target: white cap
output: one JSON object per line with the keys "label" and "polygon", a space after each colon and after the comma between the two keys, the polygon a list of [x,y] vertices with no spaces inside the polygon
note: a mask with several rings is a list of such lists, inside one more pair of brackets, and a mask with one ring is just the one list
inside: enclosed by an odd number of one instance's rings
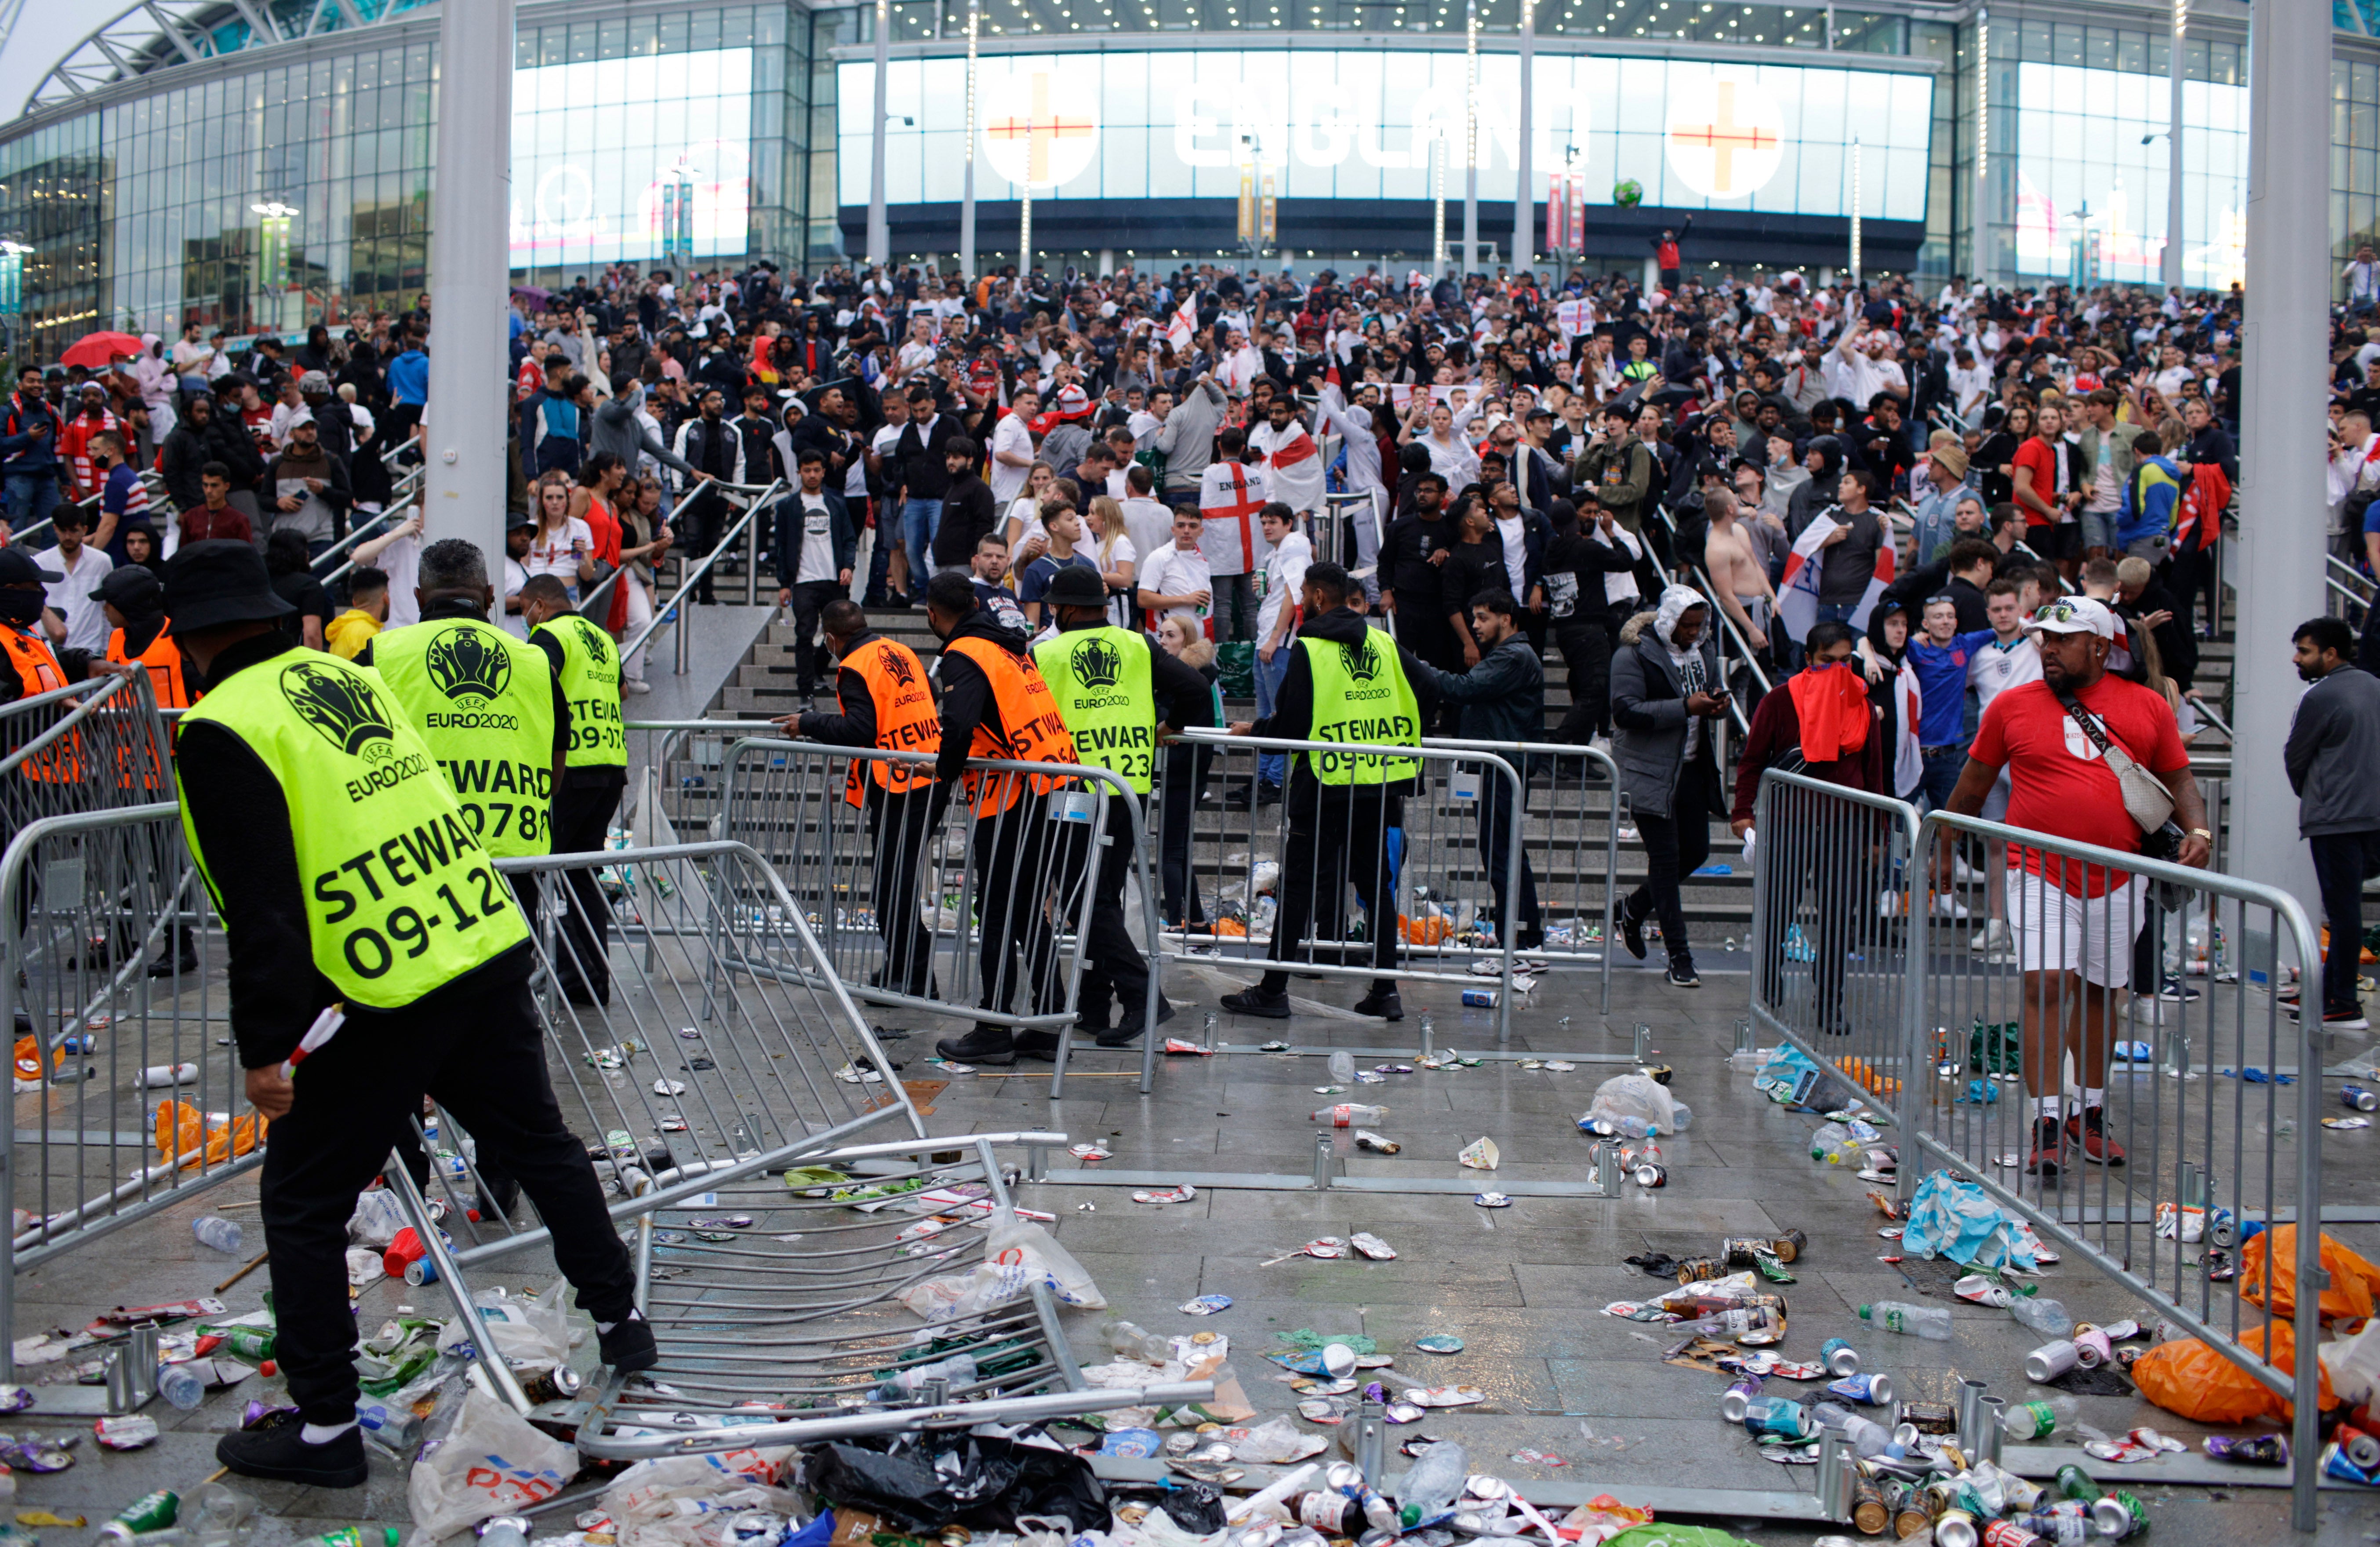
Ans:
{"label": "white cap", "polygon": [[2064,634],[2092,633],[2112,640],[2117,635],[2117,621],[2113,614],[2103,603],[2086,596],[2062,597],[2044,604],[2024,625],[2025,631]]}

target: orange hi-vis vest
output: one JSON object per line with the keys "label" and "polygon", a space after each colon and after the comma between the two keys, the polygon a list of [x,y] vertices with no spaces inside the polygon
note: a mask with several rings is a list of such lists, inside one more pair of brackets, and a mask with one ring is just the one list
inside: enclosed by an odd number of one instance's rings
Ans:
{"label": "orange hi-vis vest", "polygon": [[[940,747],[941,726],[930,685],[921,661],[906,645],[878,638],[868,641],[841,664],[861,676],[873,700],[877,749],[932,753]],[[848,767],[845,798],[853,807],[862,803],[865,780],[863,768],[871,770],[875,783],[889,793],[903,794],[931,786],[936,780],[933,765],[854,760]]]}
{"label": "orange hi-vis vest", "polygon": [[[983,671],[992,688],[1003,734],[996,736],[981,723],[974,729],[969,757],[1031,762],[1071,764],[1078,761],[1075,744],[1048,685],[1031,657],[1015,657],[986,639],[968,637],[947,641],[943,650],[967,657]],[[1058,786],[1059,778],[1048,775],[989,774],[970,770],[962,783],[978,818],[1005,812],[1017,802],[1021,786],[1028,782],[1037,795],[1047,795]]]}
{"label": "orange hi-vis vest", "polygon": [[[14,627],[0,627],[0,647],[19,676],[24,699],[67,688],[67,679],[47,641],[35,633]],[[72,783],[81,778],[77,733],[70,733],[19,765],[26,776],[47,782]],[[37,727],[26,738],[39,735]]]}
{"label": "orange hi-vis vest", "polygon": [[140,663],[149,670],[154,699],[161,709],[185,709],[197,700],[186,677],[180,649],[171,633],[169,620],[140,655],[131,657],[125,652],[126,637],[123,628],[112,630],[103,659],[112,664]]}

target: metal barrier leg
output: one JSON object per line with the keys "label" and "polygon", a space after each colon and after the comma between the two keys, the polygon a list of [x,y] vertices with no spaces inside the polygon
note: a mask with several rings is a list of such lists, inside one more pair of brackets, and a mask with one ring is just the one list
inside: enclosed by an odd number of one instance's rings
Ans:
{"label": "metal barrier leg", "polygon": [[[431,1220],[425,1199],[412,1178],[401,1153],[392,1151],[386,1175],[396,1184],[405,1211],[455,1310],[467,1326],[479,1327],[479,1313],[468,1288],[435,1223]],[[476,1334],[471,1341],[478,1365],[499,1397],[519,1413],[527,1414],[533,1407],[503,1357],[497,1353],[492,1339]]]}

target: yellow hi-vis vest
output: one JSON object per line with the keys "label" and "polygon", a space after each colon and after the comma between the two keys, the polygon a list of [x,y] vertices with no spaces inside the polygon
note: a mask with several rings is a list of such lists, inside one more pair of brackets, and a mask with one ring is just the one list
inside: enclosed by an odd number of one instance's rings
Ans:
{"label": "yellow hi-vis vest", "polygon": [[[372,673],[327,654],[303,650],[285,652],[234,675],[185,713],[179,726],[212,721],[241,738],[278,784],[288,810],[314,964],[351,1005],[383,1010],[407,1005],[528,939],[525,921],[412,723],[391,704]],[[181,793],[183,822],[190,851],[219,907],[222,897],[191,822],[186,787]]]}
{"label": "yellow hi-vis vest", "polygon": [[550,814],[553,790],[553,674],[544,652],[479,619],[438,619],[382,632],[371,641],[372,667],[427,742],[482,844],[497,858],[545,855],[551,851]]}
{"label": "yellow hi-vis vest", "polygon": [[[1418,747],[1422,731],[1417,700],[1403,674],[1396,645],[1385,633],[1366,627],[1362,644],[1345,644],[1308,635],[1297,641],[1307,656],[1313,684],[1312,740],[1326,742]],[[1419,760],[1362,754],[1304,752],[1315,779],[1325,785],[1379,785],[1417,777],[1422,768]]]}
{"label": "yellow hi-vis vest", "polygon": [[1033,654],[1083,761],[1113,771],[1142,796],[1152,789],[1156,719],[1149,646],[1146,637],[1111,625],[1065,632],[1033,648]]}
{"label": "yellow hi-vis vest", "polygon": [[552,635],[563,646],[565,660],[560,679],[570,714],[571,737],[565,759],[566,767],[625,766],[626,761],[621,703],[622,665],[614,642],[603,628],[577,614],[565,614],[549,620],[531,632]]}

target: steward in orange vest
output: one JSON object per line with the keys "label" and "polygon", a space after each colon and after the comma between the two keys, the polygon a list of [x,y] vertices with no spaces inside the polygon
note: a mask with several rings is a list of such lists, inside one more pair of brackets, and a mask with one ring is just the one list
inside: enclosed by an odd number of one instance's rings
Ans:
{"label": "steward in orange vest", "polygon": [[[886,957],[870,978],[870,986],[930,1003],[940,996],[932,970],[932,943],[919,917],[919,878],[938,806],[934,765],[853,758],[847,768],[844,797],[851,806],[865,807],[874,843],[872,903]],[[839,713],[805,712],[775,722],[794,737],[843,747],[922,754],[939,753],[942,740],[931,677],[909,647],[869,631],[864,609],[845,598],[828,603],[820,616],[827,640],[838,660]]]}
{"label": "steward in orange vest", "polygon": [[[1046,898],[1052,878],[1053,795],[1075,786],[1064,775],[964,771],[969,757],[1059,765],[1076,764],[1075,746],[1021,633],[1004,627],[979,604],[967,571],[948,570],[934,576],[927,590],[927,621],[943,643],[938,667],[941,689],[940,749],[935,770],[940,791],[961,778],[976,817],[971,837],[983,1009],[1006,1015],[1020,980],[1031,982],[1032,1014],[1053,1014],[1065,997]],[[979,1021],[967,1037],[940,1041],[937,1051],[955,1061],[1010,1065],[1018,1054],[1053,1057],[1058,1034]]]}

